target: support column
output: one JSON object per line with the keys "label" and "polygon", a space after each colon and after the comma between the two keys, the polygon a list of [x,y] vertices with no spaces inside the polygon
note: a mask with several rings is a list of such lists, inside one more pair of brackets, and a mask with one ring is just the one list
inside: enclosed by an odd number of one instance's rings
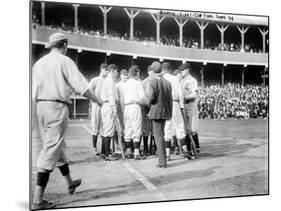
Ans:
{"label": "support column", "polygon": [[81,5],[77,4],[73,4],[74,12],[74,32],[78,32],[78,7]]}
{"label": "support column", "polygon": [[229,26],[230,25],[226,25],[222,24],[223,25],[216,24],[217,27],[221,34],[221,40],[222,50],[224,50],[224,33],[227,29]]}
{"label": "support column", "polygon": [[244,85],[244,79],[245,69],[247,65],[245,65],[242,67],[241,78],[241,83],[243,87]]}
{"label": "support column", "polygon": [[165,15],[161,17],[160,18],[160,14],[151,14],[151,15],[154,20],[156,24],[156,29],[157,39],[157,43],[160,44],[160,24],[164,19],[166,16],[167,15]]}
{"label": "support column", "polygon": [[241,49],[244,53],[245,49],[244,51],[245,47],[244,41],[245,37],[244,39],[245,36],[245,33],[248,31],[249,27],[244,28],[246,27],[245,26],[241,26],[241,29],[238,25],[237,27],[241,34]]}
{"label": "support column", "polygon": [[41,2],[41,25],[44,26],[45,26],[45,2]]}
{"label": "support column", "polygon": [[265,87],[266,83],[266,78],[267,70],[267,66],[264,67],[263,76],[263,84]]}
{"label": "support column", "polygon": [[259,28],[258,28],[262,36],[263,44],[263,53],[265,53],[266,43],[266,35],[268,34],[268,30],[267,30],[264,28],[263,30]]}
{"label": "support column", "polygon": [[204,89],[204,71],[205,71],[204,67],[204,63],[203,62],[201,69],[200,68],[201,81],[201,85]]}
{"label": "support column", "polygon": [[184,25],[188,22],[188,20],[187,18],[184,22],[182,17],[181,15],[179,21],[175,16],[174,18],[179,27],[179,39],[180,47],[183,47],[183,29]]}
{"label": "support column", "polygon": [[201,40],[200,48],[203,49],[204,47],[204,31],[206,27],[207,27],[209,23],[207,23],[196,21],[196,23],[198,26],[200,30]]}
{"label": "support column", "polygon": [[124,9],[128,16],[130,20],[130,40],[133,40],[134,38],[134,18],[138,15],[140,11],[139,10],[135,11],[137,12],[135,13],[134,9],[130,9],[130,11],[126,8],[124,8]]}
{"label": "support column", "polygon": [[221,77],[221,84],[223,88],[224,86],[224,73],[226,64],[223,64],[222,68]]}
{"label": "support column", "polygon": [[104,25],[103,23],[104,29],[104,34],[106,37],[107,33],[107,13],[113,8],[111,7],[108,8],[107,6],[99,6],[99,7],[103,13],[103,17]]}

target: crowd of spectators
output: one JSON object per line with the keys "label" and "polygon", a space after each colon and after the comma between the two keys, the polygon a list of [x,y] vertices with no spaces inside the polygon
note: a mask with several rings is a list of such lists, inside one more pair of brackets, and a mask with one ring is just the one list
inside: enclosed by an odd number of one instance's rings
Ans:
{"label": "crowd of spectators", "polygon": [[[254,45],[246,43],[244,49],[241,49],[241,46],[239,42],[235,43],[226,41],[223,45],[219,42],[215,42],[205,39],[204,44],[204,49],[222,51],[244,52],[257,53],[262,53],[262,50],[254,47]],[[160,43],[156,43],[156,36],[151,35],[147,35],[139,31],[134,31],[134,41],[141,42],[145,44],[153,44],[173,46],[178,47],[180,46],[179,37],[178,35],[169,35],[161,34]],[[52,29],[64,31],[69,32],[74,32],[74,28],[73,26],[72,19],[66,19],[60,24],[55,23],[55,21],[47,22],[45,27]],[[105,37],[103,30],[94,27],[88,24],[84,24],[79,22],[79,26],[78,33],[85,35],[89,35],[96,36]],[[106,37],[112,39],[126,40],[130,40],[129,31],[120,31],[109,29],[107,31]],[[200,39],[191,37],[183,37],[183,47],[196,49],[200,49]],[[32,24],[33,28],[41,27],[40,26],[39,18],[35,15],[32,16]]]}
{"label": "crowd of spectators", "polygon": [[199,111],[199,118],[204,119],[206,118],[211,119],[227,119],[231,118],[236,119],[261,118],[268,118],[268,86],[256,85],[247,85],[243,86],[239,84],[228,84],[223,87],[216,85],[212,85],[199,88],[199,99],[198,103]]}

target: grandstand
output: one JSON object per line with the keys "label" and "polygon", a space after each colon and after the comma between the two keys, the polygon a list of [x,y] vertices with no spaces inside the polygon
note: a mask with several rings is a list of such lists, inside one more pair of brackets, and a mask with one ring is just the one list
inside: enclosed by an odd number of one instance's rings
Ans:
{"label": "grandstand", "polygon": [[[69,50],[68,54],[76,63],[83,74],[89,80],[98,74],[98,67],[102,62],[115,63],[121,68],[128,68],[133,64],[139,65],[141,72],[141,78],[145,78],[148,65],[153,61],[169,61],[175,70],[182,62],[189,61],[192,66],[192,73],[200,83],[201,87],[205,87],[209,84],[218,84],[223,87],[229,83],[240,84],[244,86],[249,84],[262,85],[268,85],[268,52],[269,46],[268,17],[209,13],[203,12],[179,11],[122,7],[99,5],[84,5],[37,1],[32,3],[32,64],[48,51],[45,47],[50,35],[57,31],[63,31],[69,39]],[[88,105],[82,98],[73,97],[73,117],[88,114]]]}

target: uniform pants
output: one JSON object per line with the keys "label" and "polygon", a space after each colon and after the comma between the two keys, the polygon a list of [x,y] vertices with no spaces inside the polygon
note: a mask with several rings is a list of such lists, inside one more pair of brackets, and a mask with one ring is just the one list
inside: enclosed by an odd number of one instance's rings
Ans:
{"label": "uniform pants", "polygon": [[112,106],[108,103],[104,103],[101,109],[102,125],[102,136],[105,137],[113,137],[115,131],[114,114]]}
{"label": "uniform pants", "polygon": [[124,122],[125,128],[124,132],[125,134],[124,139],[127,140],[133,139],[134,141],[137,140],[139,141],[139,139],[135,139],[135,138],[139,138],[141,135],[142,123],[142,119],[141,108],[139,105],[135,104],[130,104],[132,105],[125,105],[124,114]]}
{"label": "uniform pants", "polygon": [[166,152],[165,147],[164,132],[165,124],[166,120],[162,120],[162,119],[160,120],[152,120],[152,124],[153,132],[157,148],[157,152],[158,156],[159,166],[166,166]]}
{"label": "uniform pants", "polygon": [[38,125],[39,130],[42,141],[42,147],[37,160],[37,168],[52,171],[56,166],[58,167],[63,165],[67,163],[67,160],[65,156],[65,150],[66,146],[64,140],[64,134],[68,123],[69,111],[67,105],[61,103],[48,101],[44,101],[42,102],[38,102],[36,108],[37,117]]}
{"label": "uniform pants", "polygon": [[182,114],[180,108],[180,106],[178,102],[173,102],[173,105],[172,116],[171,120],[167,120],[165,126],[165,140],[170,140],[173,138],[171,137],[177,135],[175,136],[179,139],[181,139],[185,138],[185,131],[183,119]]}
{"label": "uniform pants", "polygon": [[96,103],[92,103],[91,120],[92,131],[92,135],[97,136],[100,134],[101,130],[101,107]]}
{"label": "uniform pants", "polygon": [[193,134],[196,134],[198,129],[199,122],[198,111],[197,100],[194,100],[196,101],[190,103],[184,104],[184,113],[186,116],[187,124],[186,126],[188,131]]}

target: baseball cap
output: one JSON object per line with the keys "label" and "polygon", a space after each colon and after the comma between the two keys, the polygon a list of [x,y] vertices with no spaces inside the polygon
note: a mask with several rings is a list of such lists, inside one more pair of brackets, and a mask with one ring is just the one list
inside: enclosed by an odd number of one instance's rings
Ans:
{"label": "baseball cap", "polygon": [[170,63],[168,62],[164,62],[162,65],[162,69],[169,70],[173,69],[172,68]]}
{"label": "baseball cap", "polygon": [[151,68],[154,72],[155,73],[160,73],[161,71],[161,64],[158,62],[154,62],[151,64]]}
{"label": "baseball cap", "polygon": [[137,65],[133,65],[129,70],[129,74],[135,76],[139,71],[139,67]]}
{"label": "baseball cap", "polygon": [[110,70],[118,70],[118,69],[117,65],[114,64],[110,64],[110,66],[109,64],[107,68]]}
{"label": "baseball cap", "polygon": [[183,63],[179,68],[180,71],[187,69],[190,69],[191,67],[189,63]]}
{"label": "baseball cap", "polygon": [[54,34],[50,35],[49,40],[49,44],[48,42],[47,47],[50,47],[59,41],[63,40],[67,40],[67,36],[66,38],[65,34],[59,32],[55,32],[57,33],[52,33]]}
{"label": "baseball cap", "polygon": [[109,66],[105,63],[103,63],[100,65],[100,69],[107,69],[108,67]]}
{"label": "baseball cap", "polygon": [[128,75],[128,71],[125,69],[123,69],[120,71],[120,75]]}

